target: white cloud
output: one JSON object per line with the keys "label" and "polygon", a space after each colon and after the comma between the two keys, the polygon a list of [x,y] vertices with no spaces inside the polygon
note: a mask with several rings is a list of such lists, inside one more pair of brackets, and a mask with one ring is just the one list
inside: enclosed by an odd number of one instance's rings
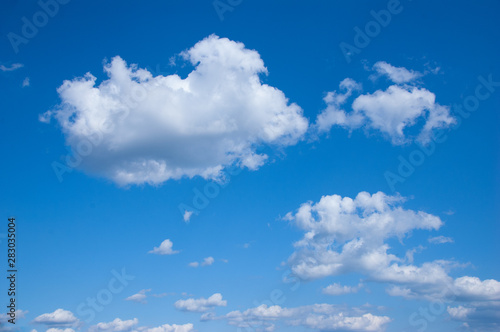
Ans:
{"label": "white cloud", "polygon": [[428,240],[429,243],[433,244],[437,244],[452,243],[454,242],[452,238],[443,236],[438,236],[434,237],[430,237]]}
{"label": "white cloud", "polygon": [[215,293],[207,299],[203,298],[197,299],[190,298],[185,300],[180,300],[176,301],[174,305],[177,309],[185,311],[196,312],[204,312],[209,310],[212,308],[219,306],[227,306],[227,301],[222,299],[222,295],[219,293]]}
{"label": "white cloud", "polygon": [[157,294],[152,294],[150,295],[154,297],[161,298],[169,295],[173,295],[176,293],[161,293]]}
{"label": "white cloud", "polygon": [[213,264],[214,262],[214,258],[212,257],[206,257],[201,264],[203,266],[209,266]]}
{"label": "white cloud", "polygon": [[192,262],[187,265],[195,268],[201,265],[202,266],[208,266],[212,265],[215,261],[215,260],[212,256],[204,258],[203,262],[199,263],[200,262]]}
{"label": "white cloud", "polygon": [[432,230],[438,229],[442,226],[442,222],[438,217],[419,211],[405,210],[400,206],[404,199],[398,196],[389,196],[381,192],[371,195],[366,192],[361,192],[353,199],[337,195],[323,196],[319,202],[315,204],[309,202],[302,205],[295,214],[289,212],[285,218],[291,221],[298,227],[306,232],[302,240],[295,244],[297,250],[289,259],[294,274],[304,279],[312,279],[352,272],[364,272],[377,279],[418,278],[420,274],[431,271],[433,269],[406,271],[408,267],[399,265],[397,257],[387,253],[389,246],[383,242],[390,238],[403,238],[413,230],[423,229]]}
{"label": "white cloud", "polygon": [[[403,198],[396,196],[389,196],[381,192],[371,195],[362,191],[353,199],[336,195],[322,197],[318,203],[306,202],[294,213],[288,213],[285,218],[305,232],[303,238],[295,244],[296,249],[288,261],[294,275],[306,280],[352,273],[361,273],[370,280],[389,284],[388,293],[393,296],[402,296],[408,298],[424,298],[430,300],[469,301],[500,301],[500,282],[490,279],[482,281],[475,277],[465,276],[454,279],[447,273],[451,268],[458,267],[458,263],[442,260],[437,260],[416,265],[412,265],[413,255],[417,250],[409,250],[405,257],[399,257],[389,252],[388,240],[397,239],[401,242],[411,233],[418,230],[438,230],[443,224],[439,217],[420,211],[406,210],[402,208]],[[340,285],[331,287],[334,293],[344,291]]]}
{"label": "white cloud", "polygon": [[171,324],[173,325],[165,324],[158,327],[150,328],[146,328],[135,331],[133,332],[190,332],[194,331],[194,329],[193,324],[187,324],[181,325]]}
{"label": "white cloud", "polygon": [[378,90],[371,94],[361,95],[354,100],[352,107],[354,113],[348,116],[363,116],[365,120],[365,125],[369,128],[377,130],[391,138],[393,144],[397,145],[406,143],[408,139],[403,131],[408,127],[412,127],[419,118],[424,118],[426,121],[417,138],[421,142],[425,143],[428,142],[434,129],[445,128],[454,123],[455,119],[450,114],[449,107],[440,105],[435,102],[435,95],[426,89],[412,86],[401,86],[393,85],[388,87],[386,91]]}
{"label": "white cloud", "polygon": [[338,295],[343,295],[353,293],[357,293],[358,291],[362,286],[360,283],[358,286],[347,286],[345,285],[343,286],[338,283],[335,283],[328,286],[322,290],[323,293],[329,295],[337,296]]}
{"label": "white cloud", "polygon": [[15,63],[10,66],[0,65],[0,70],[5,72],[8,71],[13,71],[18,69],[24,67],[24,65],[19,63]]}
{"label": "white cloud", "polygon": [[79,320],[76,318],[72,312],[62,309],[58,309],[51,313],[46,313],[39,316],[35,318],[33,322],[38,324],[42,324],[50,326],[59,326],[63,327],[68,326],[75,326],[79,324]]}
{"label": "white cloud", "polygon": [[277,305],[271,306],[263,305],[243,311],[233,311],[221,317],[206,315],[205,319],[226,319],[231,326],[258,328],[265,330],[273,330],[276,323],[282,321],[289,325],[298,326],[325,331],[382,331],[391,320],[388,316],[377,316],[370,313],[366,313],[363,309],[357,308],[348,308],[344,306],[337,306],[329,304],[316,304],[308,306],[304,306],[293,308],[284,308]]}
{"label": "white cloud", "polygon": [[143,289],[137,293],[126,298],[125,300],[130,301],[132,301],[142,303],[147,303],[146,301],[146,297],[147,297],[146,293],[151,291],[151,289]]}
{"label": "white cloud", "polygon": [[[384,61],[378,61],[372,68],[377,72],[379,76],[382,75],[386,75],[389,79],[395,83],[399,84],[406,83],[413,81],[418,78],[422,76],[422,74],[418,72],[412,71],[414,70],[409,70],[403,67],[395,67],[388,63]],[[372,77],[376,79],[376,76]]]}
{"label": "white cloud", "polygon": [[[25,318],[26,315],[29,311],[18,309],[15,314],[16,314],[16,320]],[[6,313],[0,313],[0,323],[4,323],[8,321],[8,320],[12,318]]]}
{"label": "white cloud", "polygon": [[340,83],[339,87],[342,92],[333,91],[327,93],[323,100],[327,104],[327,108],[321,112],[318,116],[315,124],[315,128],[318,133],[328,132],[334,124],[353,129],[362,125],[364,121],[363,116],[354,114],[355,115],[348,115],[341,107],[352,94],[352,91],[361,90],[361,84],[357,83],[354,80],[347,78]]}
{"label": "white cloud", "polygon": [[161,243],[159,247],[153,247],[155,248],[147,253],[150,253],[162,255],[170,255],[179,253],[180,252],[172,249],[173,245],[172,241],[168,239],[166,239]]}
{"label": "white cloud", "polygon": [[101,332],[99,331],[108,332],[116,332],[129,331],[135,326],[138,324],[138,320],[139,319],[135,318],[131,320],[122,320],[118,318],[117,318],[112,321],[106,323],[102,322],[90,327],[88,332]]}
{"label": "white cloud", "polygon": [[96,86],[96,78],[89,73],[83,77],[64,82],[58,91],[62,104],[41,117],[42,121],[54,116],[62,127],[68,144],[75,150],[90,138],[99,142],[92,147],[92,152],[84,158],[80,167],[85,171],[109,178],[121,185],[146,183],[159,184],[170,179],[199,176],[206,178],[217,179],[223,168],[232,164],[254,170],[264,164],[269,156],[257,152],[260,146],[282,147],[292,145],[302,138],[308,127],[308,120],[302,116],[302,110],[297,104],[290,104],[283,92],[260,81],[259,75],[268,72],[257,51],[246,49],[243,44],[212,35],[199,42],[192,48],[180,54],[196,68],[184,79],[176,75],[154,76],[146,70],[127,65],[119,56],[103,67],[110,78]]}
{"label": "white cloud", "polygon": [[464,326],[473,331],[498,331],[500,319],[500,302],[496,301],[497,302],[479,303],[474,303],[466,305],[459,305],[454,307],[450,306],[446,307],[449,314],[451,319],[458,321],[463,322]]}
{"label": "white cloud", "polygon": [[189,222],[191,217],[192,216],[194,212],[192,211],[185,210],[184,214],[183,215],[183,219],[185,222]]}
{"label": "white cloud", "polygon": [[468,300],[492,300],[500,301],[500,282],[492,279],[482,281],[476,277],[465,276],[455,279],[453,284],[454,288],[453,290],[457,297],[461,299]]}
{"label": "white cloud", "polygon": [[466,318],[469,314],[475,311],[474,308],[466,308],[462,306],[457,306],[459,307],[448,307],[447,310],[451,317],[455,319],[459,319],[462,320]]}
{"label": "white cloud", "polygon": [[75,330],[71,328],[50,328],[45,331],[47,332],[75,332]]}
{"label": "white cloud", "polygon": [[[356,97],[351,106],[351,111],[344,110],[342,106],[355,90],[360,90],[360,85],[348,77],[340,83],[340,90],[345,92],[332,91],[328,93],[324,100],[327,106],[317,117],[314,127],[317,133],[327,132],[335,125],[351,130],[363,127],[366,129],[379,131],[385,136],[389,138],[394,145],[400,145],[415,140],[425,144],[430,141],[434,130],[448,127],[457,121],[450,114],[450,108],[437,103],[435,94],[424,88],[406,84],[389,86],[386,90],[377,90],[373,93],[362,94]],[[386,68],[391,74],[395,81],[402,82],[408,80],[416,74],[405,69],[393,67],[389,65],[392,71]],[[414,137],[408,134],[408,128],[414,129],[420,121],[424,123],[418,130],[419,134]]]}
{"label": "white cloud", "polygon": [[31,78],[27,77],[23,80],[22,85],[22,87],[29,87],[30,85],[30,79]]}

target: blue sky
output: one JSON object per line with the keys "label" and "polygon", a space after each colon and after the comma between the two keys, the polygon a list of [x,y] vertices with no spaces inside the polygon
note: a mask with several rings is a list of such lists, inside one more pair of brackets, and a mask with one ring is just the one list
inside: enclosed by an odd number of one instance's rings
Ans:
{"label": "blue sky", "polygon": [[[500,325],[499,212],[499,121],[500,91],[498,2],[492,1],[336,1],[119,1],[2,1],[0,13],[0,117],[2,150],[0,208],[5,224],[0,239],[7,256],[7,217],[17,218],[18,293],[16,325],[8,323],[6,314],[0,316],[0,330],[37,332],[112,331],[497,331]],[[10,300],[2,290],[3,304]],[[1,289],[9,288],[4,277]]]}

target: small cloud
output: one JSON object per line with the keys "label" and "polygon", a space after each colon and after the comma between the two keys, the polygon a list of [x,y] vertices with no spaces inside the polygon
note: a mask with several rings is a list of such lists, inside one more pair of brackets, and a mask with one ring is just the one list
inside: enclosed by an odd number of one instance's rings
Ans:
{"label": "small cloud", "polygon": [[414,254],[420,252],[425,249],[423,246],[419,245],[418,247],[408,250],[407,251],[405,255],[405,260],[409,263],[413,263],[414,261]]}
{"label": "small cloud", "polygon": [[436,237],[432,237],[428,239],[428,242],[432,244],[440,244],[449,243],[453,243],[454,241],[452,238],[443,236],[438,236]]}
{"label": "small cloud", "polygon": [[72,312],[62,309],[58,309],[51,313],[46,313],[39,316],[35,318],[33,322],[37,324],[41,324],[49,326],[67,327],[71,326],[75,326],[79,324],[79,320],[76,318]]}
{"label": "small cloud", "polygon": [[172,66],[176,66],[176,56],[171,56],[169,59],[169,65]]}
{"label": "small cloud", "polygon": [[209,266],[213,264],[214,262],[214,258],[210,256],[210,257],[205,258],[203,262],[200,264],[203,266]]}
{"label": "small cloud", "polygon": [[48,111],[44,113],[39,115],[38,118],[39,121],[43,123],[50,123],[50,120],[52,116],[52,112],[50,111]]}
{"label": "small cloud", "polygon": [[215,261],[215,260],[212,256],[204,258],[203,262],[199,263],[200,262],[192,262],[187,265],[195,268],[201,265],[202,266],[208,266],[212,265]]}
{"label": "small cloud", "polygon": [[373,75],[370,77],[373,81],[380,76],[386,75],[389,79],[395,83],[399,84],[411,82],[420,77],[423,76],[420,72],[409,70],[403,67],[396,67],[384,61],[379,61],[373,66],[373,70],[375,70],[378,75]]}
{"label": "small cloud", "polygon": [[[17,310],[16,311],[16,319],[20,319],[25,318],[25,316],[29,311],[19,309]],[[7,323],[7,321],[11,318],[8,314],[4,313],[0,314],[0,326],[2,326],[2,323]],[[1,332],[1,328],[0,330]]]}
{"label": "small cloud", "polygon": [[322,290],[323,294],[331,295],[335,296],[353,293],[357,293],[359,289],[360,289],[364,286],[361,283],[357,286],[343,286],[338,283],[334,283],[334,284],[328,286]]}
{"label": "small cloud", "polygon": [[18,63],[14,63],[9,67],[4,65],[0,65],[0,70],[4,72],[13,71],[23,67],[25,65]]}
{"label": "small cloud", "polygon": [[454,215],[455,213],[456,212],[452,210],[448,210],[442,213],[445,213],[443,214],[450,215]]}
{"label": "small cloud", "polygon": [[197,299],[191,298],[184,300],[179,300],[175,302],[174,306],[178,309],[183,311],[196,312],[205,312],[215,307],[220,306],[227,306],[227,301],[223,299],[221,293],[215,293],[207,299],[203,298]]}
{"label": "small cloud", "polygon": [[185,222],[189,222],[191,217],[192,216],[194,212],[192,211],[185,210],[184,214],[183,215],[183,219]]}
{"label": "small cloud", "polygon": [[23,80],[22,85],[23,89],[25,87],[29,87],[30,85],[30,79],[31,78],[27,77]]}
{"label": "small cloud", "polygon": [[170,255],[179,253],[179,251],[172,250],[173,244],[171,240],[167,239],[163,241],[159,247],[153,247],[155,248],[147,253],[150,253],[162,255]]}
{"label": "small cloud", "polygon": [[222,259],[220,260],[224,263],[228,263],[229,261],[226,259]]}
{"label": "small cloud", "polygon": [[126,298],[125,300],[128,301],[132,301],[140,303],[147,303],[147,301],[145,300],[147,296],[146,293],[151,291],[151,289],[144,289],[135,294]]}
{"label": "small cloud", "polygon": [[250,241],[248,242],[243,244],[242,247],[242,248],[246,249],[250,248],[255,241]]}

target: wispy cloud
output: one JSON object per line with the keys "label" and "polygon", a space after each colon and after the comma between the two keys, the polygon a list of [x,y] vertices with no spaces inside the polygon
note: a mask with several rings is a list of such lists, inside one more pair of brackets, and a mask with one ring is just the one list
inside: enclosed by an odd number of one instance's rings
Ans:
{"label": "wispy cloud", "polygon": [[436,244],[453,243],[454,241],[452,238],[443,236],[437,236],[435,237],[430,237],[428,240],[429,243]]}
{"label": "wispy cloud", "polygon": [[5,72],[17,70],[18,69],[24,67],[24,65],[19,63],[15,63],[10,66],[0,65],[0,70]]}
{"label": "wispy cloud", "polygon": [[130,301],[132,301],[140,303],[147,303],[146,299],[147,295],[145,294],[151,291],[151,289],[143,289],[137,293],[126,298],[125,300]]}
{"label": "wispy cloud", "polygon": [[201,265],[202,266],[208,266],[212,265],[215,261],[216,260],[212,257],[210,256],[205,258],[204,258],[202,262],[201,263],[197,262],[192,262],[188,264],[191,267],[195,267],[195,268]]}

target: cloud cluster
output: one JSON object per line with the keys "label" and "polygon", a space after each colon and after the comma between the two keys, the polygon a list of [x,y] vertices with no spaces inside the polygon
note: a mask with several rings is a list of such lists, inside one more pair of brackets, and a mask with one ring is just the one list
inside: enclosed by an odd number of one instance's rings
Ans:
{"label": "cloud cluster", "polygon": [[[361,273],[369,280],[389,284],[388,293],[393,296],[424,299],[432,301],[467,302],[472,307],[486,306],[500,299],[500,282],[492,279],[482,280],[476,277],[466,276],[452,278],[448,272],[458,264],[450,261],[438,260],[414,265],[412,257],[417,250],[410,250],[410,255],[399,257],[389,252],[390,247],[387,241],[398,238],[400,242],[412,232],[420,230],[438,230],[443,224],[440,218],[421,211],[405,210],[402,206],[404,199],[398,196],[390,196],[380,192],[371,195],[366,192],[360,192],[354,199],[337,195],[323,196],[318,203],[309,202],[302,204],[296,212],[287,214],[285,218],[305,232],[303,238],[295,243],[295,250],[288,262],[294,274],[303,279],[313,279],[352,273]],[[330,289],[334,293],[347,292],[351,289],[333,285]]]}
{"label": "cloud cluster", "polygon": [[261,82],[259,75],[266,74],[267,70],[258,52],[245,48],[244,44],[211,35],[180,54],[195,67],[185,79],[174,74],[167,76],[153,76],[150,72],[135,65],[128,66],[118,55],[103,67],[109,78],[96,86],[96,77],[88,73],[83,77],[65,81],[58,89],[61,105],[40,117],[43,122],[53,117],[58,121],[73,151],[78,151],[83,145],[92,146],[90,153],[86,153],[80,166],[85,171],[109,178],[121,185],[146,183],[158,184],[170,179],[199,176],[213,179],[218,177],[225,166],[234,165],[254,170],[264,164],[268,156],[258,152],[260,146],[282,147],[295,144],[308,129],[308,120],[302,116],[302,110],[297,104],[290,104],[282,91]]}
{"label": "cloud cluster", "polygon": [[203,298],[195,299],[191,298],[184,300],[180,300],[176,301],[174,305],[177,309],[185,311],[194,312],[205,312],[215,307],[222,306],[227,306],[227,301],[223,299],[221,293],[215,293],[207,299]]}
{"label": "cloud cluster", "polygon": [[229,324],[242,328],[248,328],[259,329],[267,331],[273,331],[277,323],[282,322],[291,326],[298,326],[325,331],[382,331],[387,323],[391,321],[390,317],[374,315],[361,308],[348,308],[344,306],[338,306],[330,304],[317,304],[292,308],[286,308],[276,305],[270,306],[264,305],[242,311],[233,311],[223,316],[204,316],[205,320],[225,319]]}
{"label": "cloud cluster", "polygon": [[[395,146],[407,143],[414,139],[424,144],[430,141],[434,130],[448,127],[457,121],[450,115],[450,108],[437,103],[435,94],[424,88],[409,84],[422,75],[416,72],[401,68],[394,67],[384,62],[377,62],[374,67],[379,74],[387,75],[395,84],[391,85],[385,90],[377,90],[373,93],[361,94],[355,98],[351,105],[351,111],[346,111],[343,106],[354,91],[361,91],[361,85],[350,78],[344,79],[339,86],[339,91],[329,92],[324,99],[327,106],[317,117],[314,127],[318,133],[328,132],[333,126],[338,126],[353,130],[363,127],[368,130],[378,131],[390,139]],[[413,128],[421,119],[424,123],[415,139],[407,133],[408,128]]]}

